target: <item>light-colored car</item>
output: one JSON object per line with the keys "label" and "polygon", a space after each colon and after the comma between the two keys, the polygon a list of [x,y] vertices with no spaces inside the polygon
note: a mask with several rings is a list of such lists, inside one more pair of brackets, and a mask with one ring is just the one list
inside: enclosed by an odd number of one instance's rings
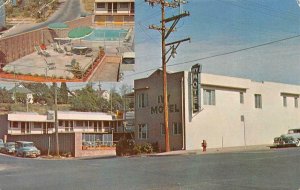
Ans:
{"label": "light-colored car", "polygon": [[17,141],[16,144],[15,152],[16,156],[29,157],[37,157],[41,155],[40,149],[39,151],[35,146],[33,142],[25,141]]}
{"label": "light-colored car", "polygon": [[300,147],[300,129],[289,129],[287,134],[284,134],[279,137],[275,137],[274,139],[274,143],[272,143],[276,146],[295,146]]}
{"label": "light-colored car", "polygon": [[1,148],[0,151],[2,153],[11,154],[15,153],[15,142],[8,142],[3,145],[5,146]]}

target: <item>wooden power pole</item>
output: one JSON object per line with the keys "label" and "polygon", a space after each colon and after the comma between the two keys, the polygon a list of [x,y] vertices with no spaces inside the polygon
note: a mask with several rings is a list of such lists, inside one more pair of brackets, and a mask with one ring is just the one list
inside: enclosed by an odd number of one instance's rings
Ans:
{"label": "wooden power pole", "polygon": [[55,134],[56,150],[56,156],[59,156],[59,142],[58,127],[58,121],[57,114],[58,116],[57,111],[58,111],[57,104],[57,84],[55,81],[54,85],[55,93],[55,98],[54,96],[55,102],[55,107],[54,111],[55,123],[54,122],[55,128]]}
{"label": "wooden power pole", "polygon": [[[149,29],[153,29],[161,32],[162,52],[161,50],[162,56],[163,81],[163,93],[164,115],[165,137],[165,151],[167,152],[171,151],[170,150],[169,131],[168,112],[168,103],[167,80],[167,64],[171,57],[175,57],[176,53],[176,50],[180,44],[181,43],[186,41],[190,41],[190,38],[188,38],[180,40],[174,42],[166,43],[166,41],[169,36],[175,29],[176,24],[178,23],[180,19],[186,16],[189,16],[189,13],[187,12],[180,13],[179,15],[173,16],[169,18],[165,18],[165,7],[175,8],[180,7],[181,3],[185,3],[182,1],[174,0],[171,2],[164,0],[144,0],[147,2],[152,6],[156,4],[160,4],[161,6],[161,26],[155,26],[153,25],[149,26]],[[169,28],[166,27],[167,23],[171,23],[171,24]],[[165,47],[169,47],[168,51]]]}

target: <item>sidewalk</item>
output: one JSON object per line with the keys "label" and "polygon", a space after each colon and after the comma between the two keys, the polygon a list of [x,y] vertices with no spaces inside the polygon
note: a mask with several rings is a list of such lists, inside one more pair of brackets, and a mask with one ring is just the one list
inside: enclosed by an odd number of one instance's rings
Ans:
{"label": "sidewalk", "polygon": [[167,152],[152,154],[144,155],[146,156],[155,157],[164,156],[168,156],[187,155],[194,155],[207,154],[226,153],[242,152],[257,151],[265,151],[270,150],[270,147],[268,147],[272,145],[257,145],[253,146],[239,147],[234,147],[216,148],[208,148],[206,152],[203,152],[202,149],[192,150],[179,150],[175,151]]}

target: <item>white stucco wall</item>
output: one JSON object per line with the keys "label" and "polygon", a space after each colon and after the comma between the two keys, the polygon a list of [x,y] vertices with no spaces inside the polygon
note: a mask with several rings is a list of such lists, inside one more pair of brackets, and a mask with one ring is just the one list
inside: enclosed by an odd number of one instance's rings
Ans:
{"label": "white stucco wall", "polygon": [[[273,138],[287,132],[288,128],[300,128],[300,108],[294,108],[294,97],[287,97],[287,107],[283,107],[283,98],[281,93],[290,93],[295,95],[300,94],[300,87],[298,86],[285,84],[265,82],[264,83],[250,81],[252,80],[206,74],[202,74],[201,80],[204,88],[215,89],[216,105],[203,105],[203,87],[202,90],[202,111],[194,116],[190,111],[191,109],[189,89],[189,78],[188,73],[185,73],[185,104],[186,144],[186,149],[200,149],[202,140],[207,139],[208,147],[212,148],[221,147],[244,146],[244,124],[241,120],[241,115],[244,115],[245,120],[246,138],[246,145],[272,144]],[[262,94],[262,109],[255,108],[254,94]],[[244,103],[240,104],[240,92],[245,90],[244,97]]]}

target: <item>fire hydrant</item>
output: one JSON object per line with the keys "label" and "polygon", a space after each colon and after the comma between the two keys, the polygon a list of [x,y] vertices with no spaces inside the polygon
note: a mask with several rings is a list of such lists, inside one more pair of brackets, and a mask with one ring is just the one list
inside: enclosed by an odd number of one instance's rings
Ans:
{"label": "fire hydrant", "polygon": [[206,140],[203,140],[202,144],[203,152],[206,152],[207,143]]}

